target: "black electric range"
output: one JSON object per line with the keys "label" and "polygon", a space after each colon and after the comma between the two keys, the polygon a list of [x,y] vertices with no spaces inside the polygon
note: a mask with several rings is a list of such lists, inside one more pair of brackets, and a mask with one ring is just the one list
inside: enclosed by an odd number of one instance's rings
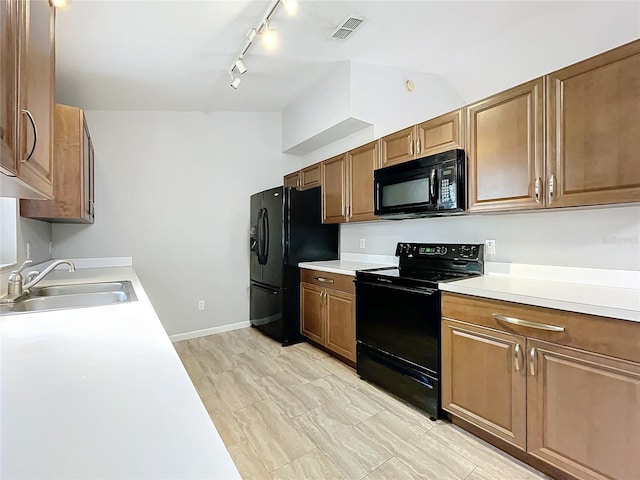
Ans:
{"label": "black electric range", "polygon": [[399,266],[394,268],[383,268],[356,272],[356,312],[357,372],[362,378],[377,384],[426,411],[433,418],[437,418],[440,411],[440,332],[441,316],[439,283],[469,278],[483,273],[483,245],[465,244],[430,244],[401,242],[397,245],[396,254],[399,258]]}

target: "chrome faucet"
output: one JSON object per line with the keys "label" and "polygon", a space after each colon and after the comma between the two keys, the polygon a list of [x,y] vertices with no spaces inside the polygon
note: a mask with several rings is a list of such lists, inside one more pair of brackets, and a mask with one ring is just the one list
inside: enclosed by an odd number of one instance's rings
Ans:
{"label": "chrome faucet", "polygon": [[7,295],[1,298],[0,301],[4,303],[9,302],[13,302],[29,292],[27,291],[34,286],[56,268],[60,265],[65,264],[69,266],[69,272],[75,272],[75,266],[73,261],[64,259],[66,260],[58,260],[54,262],[41,272],[36,271],[32,271],[26,274],[26,283],[24,283],[24,279],[21,273],[26,267],[32,263],[32,260],[26,260],[18,269],[11,272],[8,278],[8,282]]}

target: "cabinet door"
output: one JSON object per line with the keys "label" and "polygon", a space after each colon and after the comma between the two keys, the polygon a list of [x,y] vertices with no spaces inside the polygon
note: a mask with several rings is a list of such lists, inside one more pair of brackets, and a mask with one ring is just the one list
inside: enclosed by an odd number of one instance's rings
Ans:
{"label": "cabinet door", "polygon": [[324,345],[325,333],[324,302],[324,289],[311,284],[300,282],[301,313],[301,333],[311,339],[319,343]]}
{"label": "cabinet door", "polygon": [[640,201],[640,164],[637,145],[632,139],[640,139],[640,46],[640,40],[548,75],[547,135],[548,139],[548,181],[553,181],[553,189],[549,188],[548,200],[551,207],[603,204]]}
{"label": "cabinet door", "polygon": [[53,198],[53,125],[55,57],[54,48],[55,8],[46,0],[26,0],[20,3],[25,9],[26,28],[21,37],[20,70],[20,109],[23,114],[19,117],[21,126],[18,132],[19,140],[19,177],[33,187],[49,198]]}
{"label": "cabinet door", "polygon": [[467,112],[467,136],[469,211],[477,211],[533,209],[544,207],[542,178],[544,178],[543,149],[543,79],[540,78],[496,95],[468,107]]}
{"label": "cabinet door", "polygon": [[415,136],[415,126],[413,126],[386,136],[381,139],[381,168],[411,160],[416,158],[414,146]]}
{"label": "cabinet door", "polygon": [[19,20],[18,3],[14,1],[2,1],[0,5],[0,60],[0,165],[13,174],[17,173],[17,131],[18,67],[18,30]]}
{"label": "cabinet door", "polygon": [[303,189],[312,188],[320,186],[321,182],[321,163],[318,163],[307,167],[300,172],[301,179],[300,184]]}
{"label": "cabinet door", "polygon": [[443,115],[425,122],[417,126],[417,156],[424,156],[431,155],[454,149],[463,149],[464,142],[463,129],[463,108],[459,110]]}
{"label": "cabinet door", "polygon": [[300,183],[299,172],[294,172],[284,177],[284,186],[287,187],[294,187],[292,188],[298,187]]}
{"label": "cabinet door", "polygon": [[529,377],[527,386],[528,422],[528,452],[582,479],[640,479],[640,365],[608,357],[537,341],[527,340],[527,353]]}
{"label": "cabinet door", "polygon": [[326,300],[326,314],[327,322],[326,347],[350,360],[355,361],[356,356],[355,315],[355,295],[334,290],[327,289],[325,298]]}
{"label": "cabinet door", "polygon": [[351,151],[347,154],[348,178],[350,188],[348,190],[349,200],[347,204],[348,213],[347,217],[350,222],[370,220],[374,220],[378,218],[374,214],[374,170],[379,166],[379,141],[375,141]]}
{"label": "cabinet door", "polygon": [[442,408],[505,440],[524,451],[526,447],[526,377],[524,355],[525,337],[503,333],[488,329],[450,320],[443,320],[442,327]]}
{"label": "cabinet door", "polygon": [[322,162],[322,191],[323,223],[341,223],[346,221],[346,191],[346,175],[345,154],[333,158]]}

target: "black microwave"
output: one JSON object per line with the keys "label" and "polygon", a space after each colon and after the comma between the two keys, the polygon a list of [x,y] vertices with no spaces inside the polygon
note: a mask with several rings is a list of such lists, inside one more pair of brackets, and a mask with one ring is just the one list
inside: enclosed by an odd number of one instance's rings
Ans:
{"label": "black microwave", "polygon": [[465,173],[466,167],[464,150],[456,149],[376,170],[374,174],[375,214],[384,219],[395,219],[412,218],[459,213],[464,211],[466,203]]}

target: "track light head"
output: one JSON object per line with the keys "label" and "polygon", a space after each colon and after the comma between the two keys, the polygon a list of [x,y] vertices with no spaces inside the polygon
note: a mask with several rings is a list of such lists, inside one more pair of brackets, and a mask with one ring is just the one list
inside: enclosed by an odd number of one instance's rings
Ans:
{"label": "track light head", "polygon": [[264,27],[261,33],[262,39],[267,49],[275,49],[278,43],[278,32],[270,26],[270,22],[267,18],[264,23]]}
{"label": "track light head", "polygon": [[248,33],[247,36],[247,38],[249,42],[253,42],[257,34],[257,29],[255,28],[251,28]]}
{"label": "track light head", "polygon": [[241,78],[239,77],[234,77],[234,75],[232,73],[230,74],[231,80],[230,86],[235,90],[237,90],[241,82]]}
{"label": "track light head", "polygon": [[234,65],[236,70],[241,74],[242,74],[246,73],[247,69],[243,59],[242,57],[239,57],[236,61]]}
{"label": "track light head", "polygon": [[296,14],[298,10],[299,6],[299,1],[297,0],[281,0],[281,1],[285,8],[289,16],[290,15],[291,16]]}

